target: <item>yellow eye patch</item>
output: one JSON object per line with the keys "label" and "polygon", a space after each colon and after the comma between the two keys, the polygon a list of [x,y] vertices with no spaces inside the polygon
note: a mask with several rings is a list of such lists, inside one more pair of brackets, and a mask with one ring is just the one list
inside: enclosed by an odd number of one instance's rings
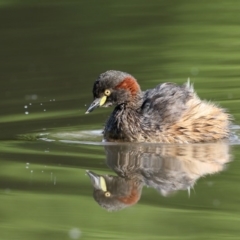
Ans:
{"label": "yellow eye patch", "polygon": [[99,105],[100,106],[104,105],[105,101],[106,103],[107,96],[104,95],[101,99]]}
{"label": "yellow eye patch", "polygon": [[107,192],[106,182],[104,178],[101,176],[100,179],[100,186],[102,190],[102,191]]}

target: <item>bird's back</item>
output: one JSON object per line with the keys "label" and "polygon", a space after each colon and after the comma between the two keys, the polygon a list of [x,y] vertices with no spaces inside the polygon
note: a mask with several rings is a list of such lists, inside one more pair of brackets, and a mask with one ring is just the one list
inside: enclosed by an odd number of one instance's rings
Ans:
{"label": "bird's back", "polygon": [[229,115],[225,113],[224,109],[220,108],[213,104],[199,99],[189,82],[181,86],[179,86],[173,83],[166,83],[158,85],[156,88],[144,92],[144,101],[141,109],[142,113],[143,130],[146,132],[151,133],[147,141],[152,142],[159,142],[157,141],[172,143],[182,143],[199,142],[212,141],[228,137],[229,118]]}
{"label": "bird's back", "polygon": [[169,125],[179,120],[183,113],[187,108],[186,104],[190,99],[194,97],[194,93],[192,88],[189,84],[185,84],[181,86],[173,83],[164,83],[160,84],[153,89],[148,90],[144,92],[143,98],[144,98],[143,104],[141,108],[143,117],[145,117],[147,121],[154,122],[161,123],[161,129],[163,129],[164,125]]}

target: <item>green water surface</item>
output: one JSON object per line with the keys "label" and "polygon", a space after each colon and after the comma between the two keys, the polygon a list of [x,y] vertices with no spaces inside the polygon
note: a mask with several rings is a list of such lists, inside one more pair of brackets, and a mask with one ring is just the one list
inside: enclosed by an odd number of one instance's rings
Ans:
{"label": "green water surface", "polygon": [[[143,90],[153,87],[159,83],[169,81],[183,84],[189,76],[198,94],[201,98],[213,101],[225,108],[234,116],[234,125],[240,126],[240,2],[236,0],[224,1],[154,0],[148,1],[95,1],[70,1],[0,0],[0,134],[0,240],[85,239],[240,239],[240,148],[236,141],[228,148],[231,159],[223,171],[198,179],[189,197],[188,191],[180,191],[168,197],[163,196],[153,188],[144,187],[140,201],[136,205],[117,212],[109,212],[99,207],[92,197],[92,188],[89,178],[85,175],[86,168],[101,174],[117,175],[106,166],[106,155],[99,134],[111,109],[99,109],[85,116],[86,107],[92,102],[92,83],[100,73],[110,69],[126,71],[136,77]],[[78,143],[78,131],[96,130],[100,130],[89,137],[84,135]],[[37,136],[48,137],[54,141],[38,140]]]}

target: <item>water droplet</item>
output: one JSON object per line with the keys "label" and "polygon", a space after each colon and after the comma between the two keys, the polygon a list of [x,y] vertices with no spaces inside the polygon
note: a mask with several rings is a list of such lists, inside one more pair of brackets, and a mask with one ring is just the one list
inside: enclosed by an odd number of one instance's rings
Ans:
{"label": "water droplet", "polygon": [[24,108],[28,108],[27,104],[26,106],[25,104]]}
{"label": "water droplet", "polygon": [[72,239],[79,239],[81,237],[82,233],[80,229],[78,228],[73,228],[69,230],[69,237]]}
{"label": "water droplet", "polygon": [[30,113],[26,111],[25,114],[28,115]]}
{"label": "water droplet", "polygon": [[45,109],[42,111],[46,111],[46,109]]}

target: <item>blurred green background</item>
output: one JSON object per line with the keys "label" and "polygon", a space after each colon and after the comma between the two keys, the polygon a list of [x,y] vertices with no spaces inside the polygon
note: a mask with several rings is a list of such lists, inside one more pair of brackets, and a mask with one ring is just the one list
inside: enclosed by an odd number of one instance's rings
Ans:
{"label": "blurred green background", "polygon": [[233,160],[226,171],[218,175],[205,177],[199,181],[195,188],[196,193],[188,198],[186,191],[165,199],[152,189],[144,189],[139,205],[116,213],[105,212],[92,200],[90,180],[85,176],[85,169],[91,169],[101,173],[110,173],[104,162],[105,156],[103,147],[99,146],[52,142],[17,140],[16,135],[21,134],[27,139],[40,133],[66,133],[82,130],[101,129],[111,109],[100,109],[88,115],[83,115],[92,98],[92,84],[99,74],[110,69],[120,70],[128,72],[137,78],[143,90],[153,87],[159,83],[169,81],[183,84],[189,76],[198,94],[202,98],[216,102],[228,110],[234,117],[234,124],[238,125],[240,121],[240,17],[239,13],[240,2],[236,0],[222,1],[159,0],[101,1],[61,0],[57,1],[17,0],[0,0],[0,133],[0,239],[148,239],[240,239],[239,175],[240,167],[239,161],[240,151],[239,145],[232,146],[232,156]]}

